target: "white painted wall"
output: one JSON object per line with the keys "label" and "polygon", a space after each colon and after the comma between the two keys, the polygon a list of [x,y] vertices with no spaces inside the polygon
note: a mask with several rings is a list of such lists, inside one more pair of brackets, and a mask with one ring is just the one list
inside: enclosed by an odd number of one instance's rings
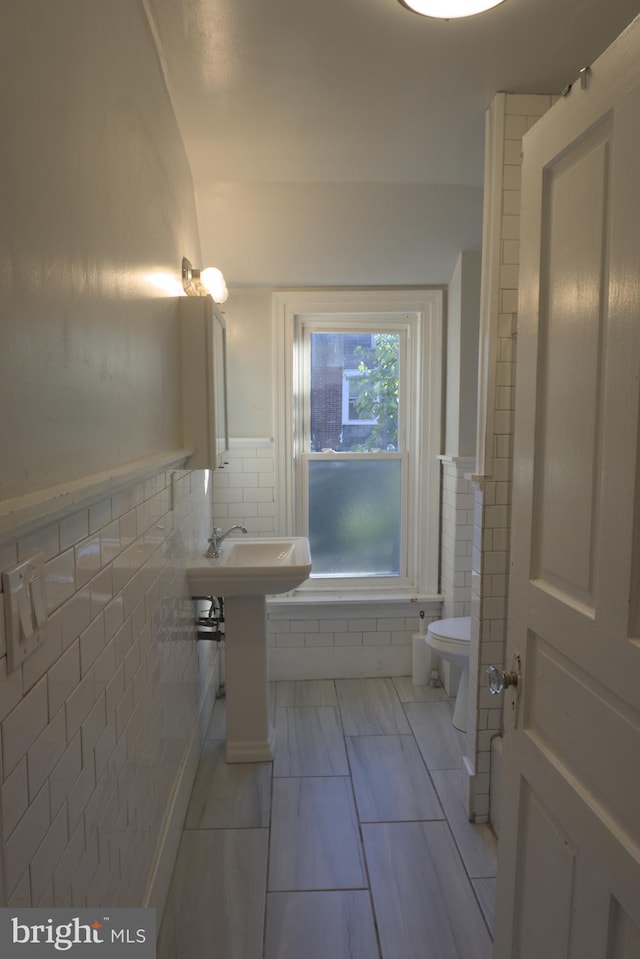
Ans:
{"label": "white painted wall", "polygon": [[[272,318],[272,297],[275,287],[258,289],[233,289],[223,308],[227,325],[229,424],[230,435],[235,438],[274,437],[274,380],[273,367],[275,345]],[[456,268],[448,288],[446,424],[446,453],[455,456],[475,455],[480,274],[480,252],[464,251],[458,255]]]}
{"label": "white painted wall", "polygon": [[482,188],[473,186],[437,185],[418,183],[255,183],[220,182],[197,193],[198,207],[205,214],[201,218],[202,247],[206,262],[220,266],[234,286],[250,285],[255,287],[429,285],[446,284],[461,249],[472,249],[481,242]]}
{"label": "white painted wall", "polygon": [[228,401],[228,424],[230,437],[274,437],[274,397],[273,368],[275,347],[272,326],[272,289],[234,289],[223,307],[227,329]]}
{"label": "white painted wall", "polygon": [[84,505],[26,530],[11,527],[6,499],[122,466],[180,447],[179,360],[176,298],[149,285],[149,273],[162,273],[175,283],[183,253],[199,262],[199,241],[190,173],[141,3],[136,0],[25,0],[4,9],[0,42],[0,109],[3,143],[0,152],[0,499],[0,572],[39,549],[45,559],[45,595],[49,618],[40,648],[19,667],[8,674],[2,593],[0,603],[0,906],[155,905],[161,913],[199,754],[199,736],[214,696],[218,652],[196,643],[185,571],[194,552],[202,553],[212,520],[204,473],[157,467],[126,486],[74,487]]}
{"label": "white painted wall", "polygon": [[148,275],[162,271],[175,280],[183,253],[199,261],[199,242],[190,172],[141,3],[128,0],[67,0],[62,8],[45,0],[27,0],[4,9],[0,43],[0,80],[3,148],[0,152],[0,409],[0,500],[179,446],[178,347],[175,301],[149,284]]}

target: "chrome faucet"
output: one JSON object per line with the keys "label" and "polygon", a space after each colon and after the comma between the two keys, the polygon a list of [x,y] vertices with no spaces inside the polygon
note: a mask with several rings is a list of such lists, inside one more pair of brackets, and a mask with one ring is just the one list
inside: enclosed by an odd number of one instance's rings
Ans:
{"label": "chrome faucet", "polygon": [[247,534],[248,530],[242,525],[234,525],[224,532],[220,528],[216,527],[213,529],[212,536],[208,538],[209,548],[206,554],[206,558],[217,558],[221,555],[222,549],[221,545],[231,532],[235,530],[241,530],[243,534]]}

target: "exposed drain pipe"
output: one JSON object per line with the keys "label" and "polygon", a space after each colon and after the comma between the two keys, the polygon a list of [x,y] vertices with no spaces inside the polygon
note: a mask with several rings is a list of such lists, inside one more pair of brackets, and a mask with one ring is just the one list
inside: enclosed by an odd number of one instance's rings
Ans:
{"label": "exposed drain pipe", "polygon": [[[214,597],[210,596],[198,599],[196,622],[198,640],[205,640],[214,641],[220,645],[220,681],[217,692],[217,698],[223,698],[225,694],[225,663],[224,659],[225,645],[225,632],[224,601],[222,597]],[[200,603],[209,603],[209,609],[203,613],[200,607]]]}

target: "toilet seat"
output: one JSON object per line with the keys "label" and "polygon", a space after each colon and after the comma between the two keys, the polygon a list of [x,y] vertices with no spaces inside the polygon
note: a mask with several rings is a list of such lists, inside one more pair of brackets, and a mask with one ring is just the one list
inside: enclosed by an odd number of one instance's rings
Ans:
{"label": "toilet seat", "polygon": [[470,617],[457,617],[449,619],[441,620],[429,625],[427,633],[427,642],[435,651],[445,654],[459,667],[463,667],[468,660],[470,644],[470,628],[471,624]]}

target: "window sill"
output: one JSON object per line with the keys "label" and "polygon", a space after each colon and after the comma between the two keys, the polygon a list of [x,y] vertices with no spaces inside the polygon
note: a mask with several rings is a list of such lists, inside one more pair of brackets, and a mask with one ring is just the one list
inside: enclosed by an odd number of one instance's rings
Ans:
{"label": "window sill", "polygon": [[443,600],[442,595],[391,592],[383,593],[354,592],[348,594],[337,590],[324,592],[297,592],[293,594],[267,597],[267,611],[270,620],[280,620],[316,618],[339,618],[364,615],[368,618],[390,616],[417,616],[422,609],[427,618],[439,617],[441,613]]}

